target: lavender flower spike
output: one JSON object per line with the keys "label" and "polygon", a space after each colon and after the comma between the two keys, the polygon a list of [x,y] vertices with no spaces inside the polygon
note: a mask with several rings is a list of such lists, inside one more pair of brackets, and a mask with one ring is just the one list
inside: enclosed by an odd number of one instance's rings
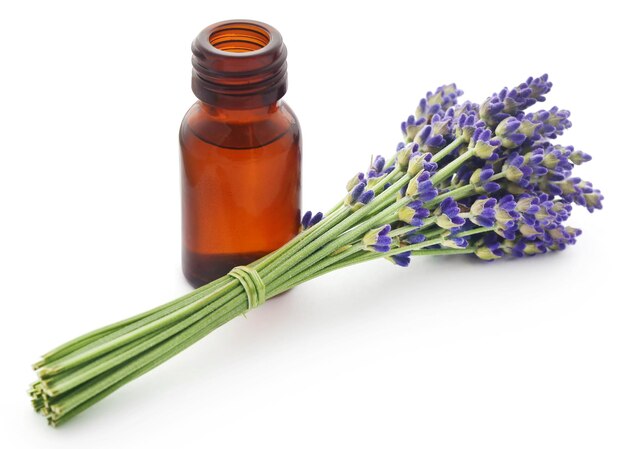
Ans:
{"label": "lavender flower spike", "polygon": [[436,197],[437,191],[430,180],[430,175],[428,171],[423,171],[410,180],[406,190],[406,195],[410,197],[424,201],[429,201]]}
{"label": "lavender flower spike", "polygon": [[388,235],[391,230],[391,225],[385,225],[383,226],[372,230],[365,234],[362,240],[362,242],[365,246],[367,250],[377,252],[385,252],[389,251],[392,243],[392,239]]}
{"label": "lavender flower spike", "polygon": [[322,212],[318,212],[314,215],[313,216],[312,211],[307,211],[302,217],[301,221],[302,227],[302,229],[307,229],[311,227],[320,222],[323,218],[323,214]]}
{"label": "lavender flower spike", "polygon": [[500,141],[497,139],[492,139],[492,131],[488,129],[477,128],[470,142],[470,148],[474,150],[477,157],[487,160],[491,159],[494,155],[494,153],[500,145]]}
{"label": "lavender flower spike", "polygon": [[493,227],[495,223],[496,212],[495,207],[498,201],[494,198],[482,198],[474,201],[470,209],[470,219],[475,225],[486,227]]}
{"label": "lavender flower spike", "polygon": [[387,258],[389,260],[396,265],[403,267],[405,267],[409,266],[411,253],[412,252],[408,251],[394,255],[391,256]]}
{"label": "lavender flower spike", "polygon": [[448,84],[437,88],[434,93],[430,92],[427,93],[425,98],[420,101],[416,110],[416,117],[427,120],[430,120],[436,113],[444,112],[449,108],[457,104],[458,97],[463,96],[463,91],[457,88],[456,84]]}
{"label": "lavender flower spike", "polygon": [[513,117],[509,117],[498,124],[495,130],[495,133],[504,148],[511,149],[520,146],[526,139],[526,135],[523,133],[518,131],[522,125],[520,121]]}
{"label": "lavender flower spike", "polygon": [[466,222],[460,215],[460,209],[456,201],[450,197],[444,199],[436,213],[437,217],[436,222],[439,227],[446,229],[453,229],[461,226]]}
{"label": "lavender flower spike", "polygon": [[428,209],[423,207],[423,201],[416,200],[401,208],[398,213],[398,218],[402,221],[413,226],[421,227],[423,224],[423,220],[429,216],[430,212]]}
{"label": "lavender flower spike", "polygon": [[489,126],[494,127],[503,120],[509,117],[517,117],[521,112],[534,104],[538,101],[545,101],[544,95],[550,91],[552,83],[548,81],[548,75],[546,74],[538,78],[528,78],[525,82],[510,90],[505,88],[489,97],[480,107],[480,117]]}

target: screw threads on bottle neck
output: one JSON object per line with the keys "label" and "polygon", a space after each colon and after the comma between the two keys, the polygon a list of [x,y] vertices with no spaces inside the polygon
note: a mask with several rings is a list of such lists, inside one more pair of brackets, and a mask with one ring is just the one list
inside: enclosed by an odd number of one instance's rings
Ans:
{"label": "screw threads on bottle neck", "polygon": [[198,99],[208,104],[218,107],[237,109],[245,109],[258,107],[274,103],[285,95],[287,87],[287,50],[280,34],[275,28],[260,22],[245,20],[234,20],[214,24],[202,30],[192,44],[192,64],[193,68],[192,81],[192,90]]}

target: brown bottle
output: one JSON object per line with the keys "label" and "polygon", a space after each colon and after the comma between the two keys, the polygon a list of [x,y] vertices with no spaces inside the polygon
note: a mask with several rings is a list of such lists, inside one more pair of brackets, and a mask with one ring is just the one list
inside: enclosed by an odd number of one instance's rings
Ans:
{"label": "brown bottle", "polygon": [[301,131],[295,114],[281,99],[287,90],[287,51],[277,30],[263,23],[244,20],[217,23],[204,29],[192,44],[193,58],[192,90],[199,100],[192,106],[183,119],[180,130],[182,185],[183,267],[185,276],[195,288],[225,274],[234,266],[247,264],[283,245],[298,232],[300,212]]}

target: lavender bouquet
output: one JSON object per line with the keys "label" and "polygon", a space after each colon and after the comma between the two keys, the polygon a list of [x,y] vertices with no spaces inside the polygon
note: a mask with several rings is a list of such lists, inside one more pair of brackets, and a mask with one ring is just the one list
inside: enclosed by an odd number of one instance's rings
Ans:
{"label": "lavender bouquet", "polygon": [[419,102],[416,112],[400,125],[404,138],[390,158],[375,157],[366,173],[359,173],[348,182],[346,197],[325,215],[308,212],[302,217],[302,232],[281,248],[247,266],[235,267],[229,274],[163,306],[81,336],[45,354],[34,366],[39,378],[29,391],[34,409],[43,414],[51,425],[61,424],[130,381],[161,364],[223,324],[294,286],[339,268],[381,258],[403,267],[409,265],[411,256],[472,254],[487,262],[507,256],[523,257],[561,250],[574,243],[581,231],[565,224],[575,204],[590,210],[601,209],[603,196],[590,183],[572,175],[573,167],[592,159],[586,153],[552,142],[571,126],[568,111],[555,108],[526,113],[527,108],[543,101],[553,85],[545,75],[527,80],[515,88],[494,93],[481,104],[456,101],[463,93],[453,84],[440,87]]}

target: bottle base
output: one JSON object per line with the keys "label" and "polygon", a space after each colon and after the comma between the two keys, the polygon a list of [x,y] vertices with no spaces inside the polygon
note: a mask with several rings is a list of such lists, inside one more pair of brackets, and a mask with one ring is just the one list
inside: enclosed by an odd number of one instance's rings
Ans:
{"label": "bottle base", "polygon": [[183,255],[183,271],[186,279],[192,287],[198,288],[206,284],[227,274],[233,267],[241,265],[246,265],[258,259],[267,254],[263,252],[230,254],[204,254],[185,251]]}

